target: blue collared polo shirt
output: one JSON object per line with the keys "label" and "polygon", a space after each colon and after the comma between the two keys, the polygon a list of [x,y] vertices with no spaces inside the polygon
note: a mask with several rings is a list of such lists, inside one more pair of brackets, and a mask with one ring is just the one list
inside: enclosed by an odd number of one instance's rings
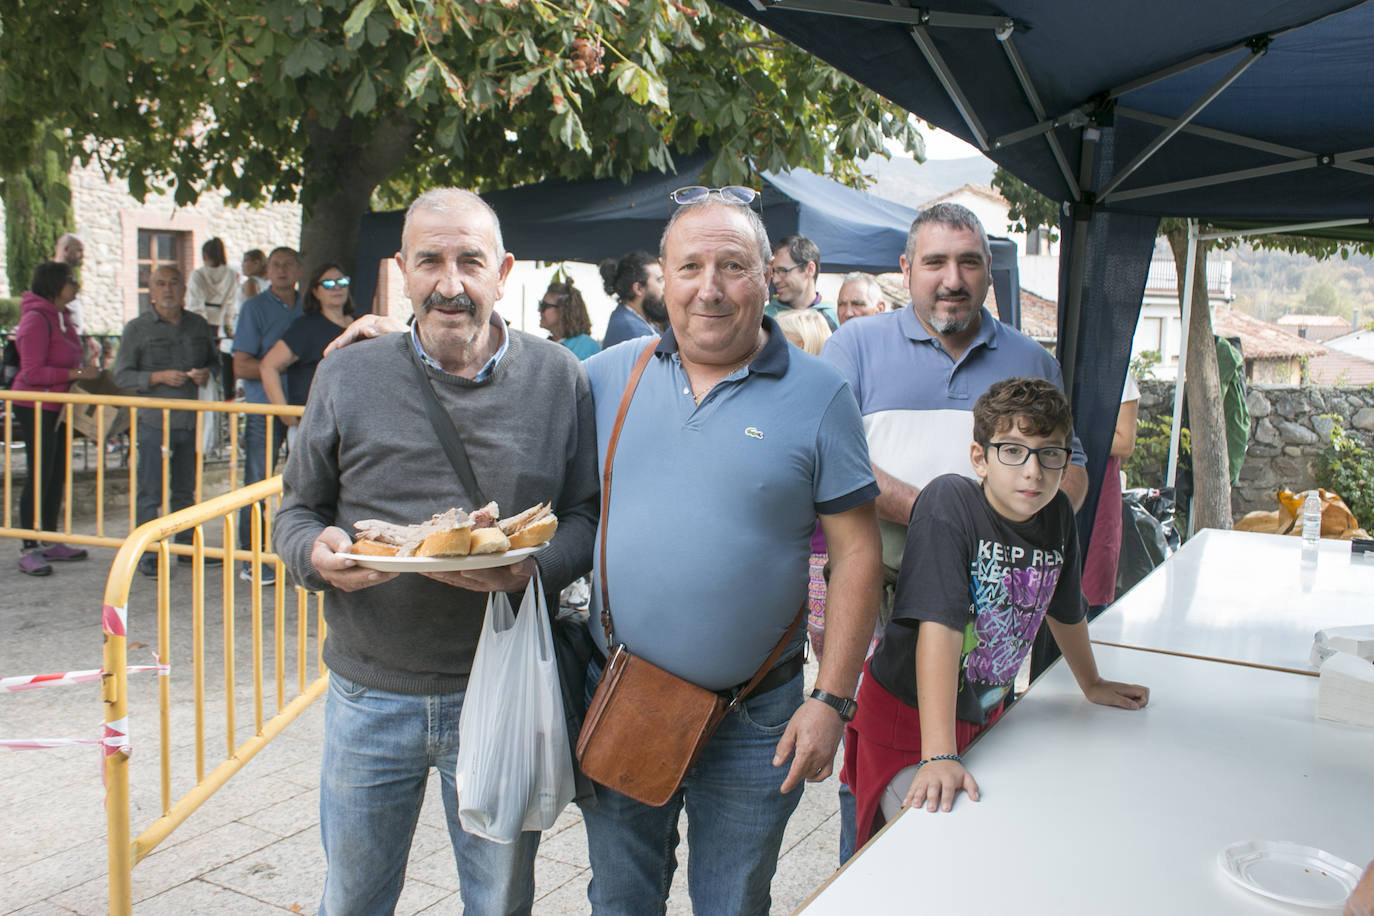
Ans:
{"label": "blue collared polo shirt", "polygon": [[[626,416],[614,460],[609,514],[607,570],[616,637],[634,652],[689,681],[716,691],[750,679],[794,618],[807,595],[810,543],[818,514],[838,514],[874,499],[878,493],[856,404],[842,375],[819,359],[789,346],[773,319],[763,319],[770,338],[753,362],[724,379],[696,405],[671,329],[659,340]],[[602,463],[626,382],[647,340],[623,343],[584,361],[595,401],[599,457]],[[601,557],[597,548],[592,632],[604,650],[604,634],[598,625]],[[798,650],[806,628],[799,627],[794,641]]]}
{"label": "blue collared polo shirt", "polygon": [[[261,360],[285,332],[293,320],[303,313],[298,301],[292,304],[284,303],[270,288],[246,300],[241,307],[235,327],[233,349],[243,351],[255,358]],[[246,401],[250,403],[269,403],[261,381],[257,379],[241,379]],[[283,377],[284,388],[287,380]]]}

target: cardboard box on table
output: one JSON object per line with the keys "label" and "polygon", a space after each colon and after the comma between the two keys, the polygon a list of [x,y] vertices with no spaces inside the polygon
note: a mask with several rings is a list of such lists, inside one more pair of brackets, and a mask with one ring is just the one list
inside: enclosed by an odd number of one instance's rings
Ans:
{"label": "cardboard box on table", "polygon": [[[127,432],[129,428],[129,408],[105,406],[100,414],[104,430],[97,428],[97,404],[78,404],[71,407],[72,422],[75,432],[92,441],[101,442]],[[73,384],[71,392],[97,395],[133,395],[137,393],[119,388],[114,382],[112,373],[106,370],[96,379],[79,381]]]}

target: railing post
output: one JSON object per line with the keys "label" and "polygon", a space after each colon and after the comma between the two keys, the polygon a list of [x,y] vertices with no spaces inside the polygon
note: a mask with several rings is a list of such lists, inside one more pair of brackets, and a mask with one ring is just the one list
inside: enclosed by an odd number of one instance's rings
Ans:
{"label": "railing post", "polygon": [[105,723],[102,748],[106,789],[107,847],[110,913],[128,915],[132,907],[131,882],[132,854],[130,838],[127,684],[127,629],[126,606],[106,603],[102,607],[103,653],[102,699],[105,705]]}

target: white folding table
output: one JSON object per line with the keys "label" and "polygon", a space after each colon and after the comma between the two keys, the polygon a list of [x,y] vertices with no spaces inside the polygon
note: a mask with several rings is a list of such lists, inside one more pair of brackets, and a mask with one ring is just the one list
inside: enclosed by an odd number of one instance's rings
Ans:
{"label": "white folding table", "polygon": [[1094,650],[1103,677],[1149,685],[1151,704],[1141,712],[1102,707],[1087,702],[1060,660],[966,753],[966,762],[981,787],[982,802],[960,798],[950,814],[905,810],[801,909],[809,916],[851,916],[856,913],[1063,914],[1224,914],[1315,913],[1311,909],[1275,902],[1233,883],[1217,864],[1220,850],[1241,840],[1284,840],[1317,847],[1362,867],[1374,857],[1374,731],[1314,719],[1317,679],[1293,673],[1099,645]]}
{"label": "white folding table", "polygon": [[1314,565],[1304,564],[1301,540],[1296,537],[1208,529],[1199,533],[1116,602],[1088,628],[1094,642],[1316,674],[1308,658],[1315,632],[1329,627],[1374,624],[1374,559],[1352,558],[1349,541],[1324,540],[1319,543]]}

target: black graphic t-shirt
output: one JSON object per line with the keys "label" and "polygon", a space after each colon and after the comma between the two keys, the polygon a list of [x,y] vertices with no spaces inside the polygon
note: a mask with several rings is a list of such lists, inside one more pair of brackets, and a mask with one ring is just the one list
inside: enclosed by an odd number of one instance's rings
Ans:
{"label": "black graphic t-shirt", "polygon": [[978,725],[1005,698],[1046,614],[1068,625],[1082,620],[1086,611],[1080,583],[1080,563],[1073,509],[1062,491],[1045,508],[1023,523],[1002,518],[987,501],[978,481],[952,473],[932,480],[916,500],[897,583],[893,616],[871,661],[871,673],[883,687],[910,706],[917,706],[915,655],[918,623],[929,620],[964,632],[955,717]]}

